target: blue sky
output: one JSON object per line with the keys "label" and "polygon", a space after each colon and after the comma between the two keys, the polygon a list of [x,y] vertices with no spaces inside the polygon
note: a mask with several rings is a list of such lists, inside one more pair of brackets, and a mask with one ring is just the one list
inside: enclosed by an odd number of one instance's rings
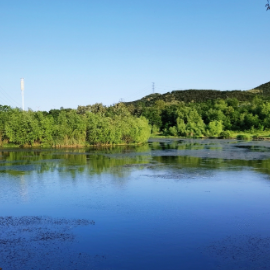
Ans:
{"label": "blue sky", "polygon": [[35,110],[48,110],[61,107],[70,108],[100,102],[106,105],[117,103],[121,98],[125,101],[135,100],[151,93],[153,81],[156,86],[156,92],[163,93],[178,89],[218,89],[223,90],[250,89],[260,84],[270,81],[269,50],[270,36],[269,32],[270,20],[270,11],[265,11],[266,0],[229,0],[225,1],[209,0],[205,1],[175,0],[138,0],[134,1],[124,0],[67,0],[63,1],[55,0],[38,1],[28,0],[23,1],[9,0],[0,0],[0,104],[21,107],[20,78],[25,78],[25,107]]}

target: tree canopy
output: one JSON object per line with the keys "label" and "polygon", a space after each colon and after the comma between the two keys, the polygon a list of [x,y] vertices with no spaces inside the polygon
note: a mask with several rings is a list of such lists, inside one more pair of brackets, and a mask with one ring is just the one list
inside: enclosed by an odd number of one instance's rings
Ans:
{"label": "tree canopy", "polygon": [[151,129],[146,118],[142,116],[137,117],[130,114],[130,113],[124,105],[118,104],[114,106],[107,107],[100,104],[96,104],[91,106],[79,106],[78,110],[61,108],[60,110],[52,110],[48,112],[36,111],[23,111],[17,108],[13,109],[7,106],[0,106],[0,145],[7,144],[11,144],[21,146],[31,146],[35,145],[52,146],[74,146],[119,144],[142,143],[147,141],[150,135]]}
{"label": "tree canopy", "polygon": [[267,4],[265,5],[267,10],[269,10],[270,8],[269,0],[267,0]]}

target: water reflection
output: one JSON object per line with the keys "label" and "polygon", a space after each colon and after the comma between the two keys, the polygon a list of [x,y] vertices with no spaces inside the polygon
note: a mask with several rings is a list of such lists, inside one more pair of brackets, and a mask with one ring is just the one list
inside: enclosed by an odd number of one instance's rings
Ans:
{"label": "water reflection", "polygon": [[20,175],[20,196],[23,202],[24,200],[24,202],[28,201],[29,198],[28,193],[28,186],[25,180],[25,176],[24,175]]}
{"label": "water reflection", "polygon": [[[260,144],[239,143],[235,141],[200,140],[162,140],[139,146],[128,146],[104,148],[70,149],[1,149],[0,154],[0,232],[0,259],[3,269],[80,269],[146,269],[193,269],[269,269],[268,248],[270,244],[269,226],[270,218],[269,206],[270,201],[269,190],[270,159],[267,159],[267,151],[262,152],[255,149],[267,149],[268,145]],[[253,159],[261,157],[257,154],[265,154],[262,159]]]}
{"label": "water reflection", "polygon": [[[218,140],[181,140],[165,140],[161,141],[153,141],[148,144],[137,146],[120,146],[105,148],[63,149],[5,149],[0,152],[0,172],[9,174],[15,176],[21,176],[35,172],[39,174],[56,171],[60,173],[68,174],[74,178],[78,175],[85,173],[89,175],[98,175],[104,173],[110,173],[120,178],[127,177],[132,169],[136,166],[136,169],[147,168],[151,169],[159,164],[173,165],[179,168],[205,168],[218,169],[251,167],[253,169],[266,174],[270,174],[270,158],[259,160],[256,155],[262,153],[269,154],[268,145],[263,144],[261,145],[252,145],[238,144],[234,141]],[[249,158],[255,156],[254,160],[239,159],[244,155]],[[226,161],[221,157],[225,157]],[[122,169],[125,165],[125,170]]]}
{"label": "water reflection", "polygon": [[[120,168],[124,165],[131,164],[138,164],[142,163],[144,164],[149,162],[149,158],[138,155],[134,156],[133,153],[140,152],[145,152],[149,151],[149,145],[141,145],[143,146],[131,147],[117,147],[93,149],[49,149],[41,150],[39,149],[5,150],[0,151],[0,173],[7,173],[14,176],[28,174],[34,171],[40,174],[49,171],[57,171],[61,173],[69,173],[74,177],[78,174],[87,172],[89,175],[100,174],[105,172],[109,172],[121,177],[125,176],[123,172]],[[131,156],[124,159],[120,158],[123,153]],[[115,157],[107,156],[109,155],[116,155]]]}

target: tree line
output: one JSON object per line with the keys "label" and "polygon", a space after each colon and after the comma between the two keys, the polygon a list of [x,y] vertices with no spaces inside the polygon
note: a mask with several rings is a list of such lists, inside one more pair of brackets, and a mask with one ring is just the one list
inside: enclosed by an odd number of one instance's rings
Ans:
{"label": "tree line", "polygon": [[119,103],[108,107],[100,103],[84,106],[80,106],[76,109],[55,109],[48,111],[23,111],[18,108],[12,108],[8,106],[0,106],[0,145],[35,146],[73,146],[102,145],[142,143],[147,142],[151,134],[157,134],[188,137],[213,137],[230,138],[231,131],[244,131],[255,134],[270,129],[270,102],[255,94],[251,101],[240,101],[236,98],[218,99],[209,99],[204,102],[193,102],[156,100],[153,105],[147,107],[144,103],[134,104]]}
{"label": "tree line", "polygon": [[[235,90],[231,91],[209,90],[199,90],[195,89],[185,90],[177,90],[163,94],[159,94],[157,93],[148,95],[141,99],[131,102],[126,102],[125,105],[144,106],[148,106],[146,107],[154,106],[157,101],[159,100],[163,101],[167,103],[176,103],[181,101],[187,103],[191,102],[198,103],[205,102],[210,99],[222,99],[235,98],[240,101],[251,101],[257,95],[262,95],[266,98],[270,99],[270,92],[264,93],[265,91],[260,88],[258,88],[248,91]],[[270,84],[265,84],[264,89],[270,86]]]}
{"label": "tree line", "polygon": [[157,100],[153,106],[135,106],[131,104],[127,106],[133,115],[139,116],[143,116],[148,119],[154,133],[160,132],[164,135],[194,137],[201,137],[205,136],[210,137],[214,136],[218,137],[230,137],[230,131],[246,131],[250,133],[254,133],[270,129],[270,102],[255,95],[251,101],[240,101],[235,98],[219,99],[210,99],[205,102],[175,102],[167,103],[162,100]]}
{"label": "tree line", "polygon": [[96,145],[121,144],[142,143],[147,141],[150,135],[151,129],[146,118],[142,116],[138,117],[131,115],[125,106],[119,104],[108,107],[98,104],[89,107],[85,110],[81,110],[79,105],[78,110],[70,109],[50,110],[49,112],[43,111],[31,111],[33,110],[23,111],[18,108],[12,108],[8,106],[0,106],[0,145],[11,144],[21,146],[31,146],[35,145],[54,146]]}

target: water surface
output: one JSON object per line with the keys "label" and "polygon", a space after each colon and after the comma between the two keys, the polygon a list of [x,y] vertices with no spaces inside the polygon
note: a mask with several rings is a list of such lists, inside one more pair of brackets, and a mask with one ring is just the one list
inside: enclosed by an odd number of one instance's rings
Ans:
{"label": "water surface", "polygon": [[269,223],[270,219],[270,165],[269,144],[264,142],[244,142],[221,140],[159,140],[155,139],[144,145],[136,147],[121,147],[94,149],[1,149],[0,157],[0,268],[9,269],[163,269],[269,269],[270,241]]}

